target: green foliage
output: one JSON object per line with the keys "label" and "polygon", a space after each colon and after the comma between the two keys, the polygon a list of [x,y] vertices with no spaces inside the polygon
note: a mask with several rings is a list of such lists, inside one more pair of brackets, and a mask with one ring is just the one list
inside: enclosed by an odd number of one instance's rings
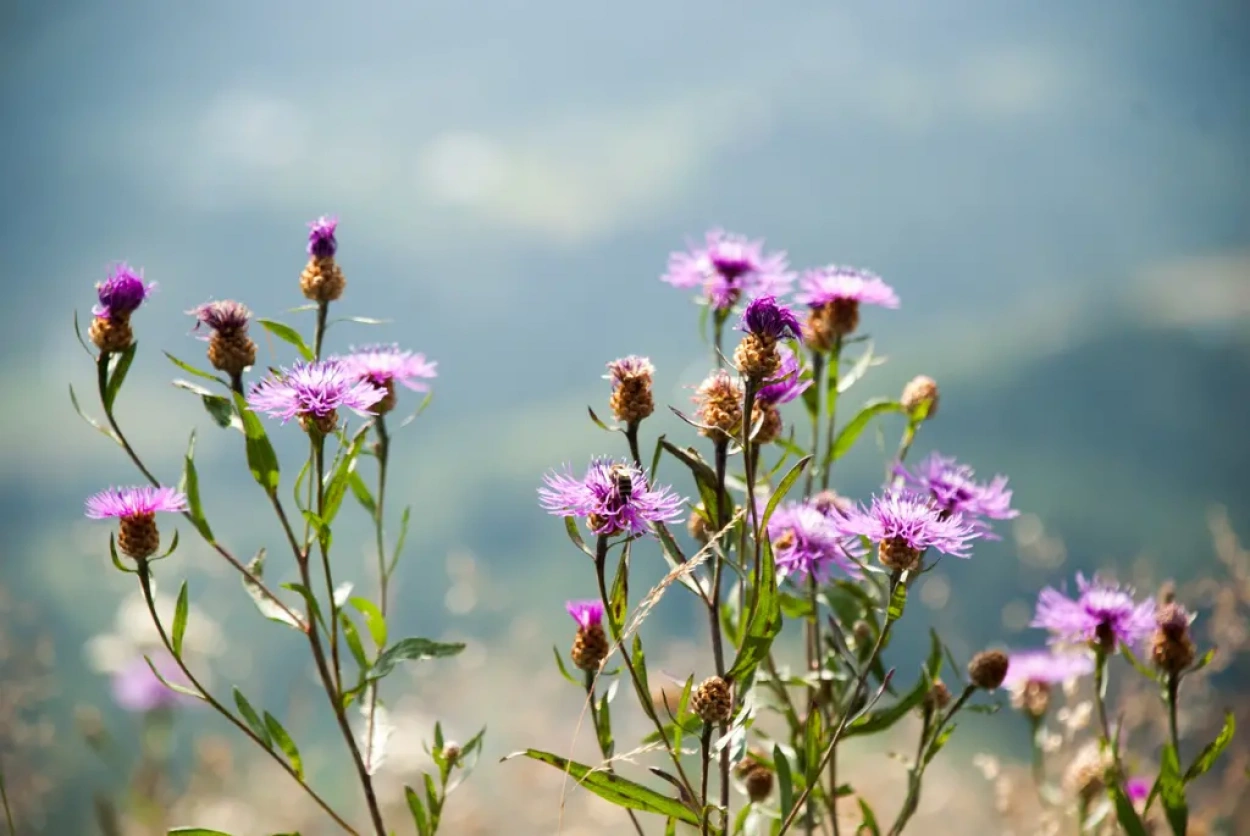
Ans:
{"label": "green foliage", "polygon": [[366,675],[367,681],[376,681],[388,675],[398,663],[406,661],[418,661],[426,659],[443,658],[457,655],[465,649],[465,643],[442,643],[423,638],[412,637],[400,640],[380,653],[377,659]]}

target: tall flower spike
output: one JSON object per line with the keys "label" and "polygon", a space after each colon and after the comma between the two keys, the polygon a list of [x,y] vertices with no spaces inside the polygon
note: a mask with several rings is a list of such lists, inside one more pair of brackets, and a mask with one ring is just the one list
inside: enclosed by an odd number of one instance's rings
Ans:
{"label": "tall flower spike", "polygon": [[847,533],[865,536],[877,544],[880,562],[891,571],[914,571],[919,568],[923,553],[931,548],[956,557],[968,557],[970,545],[980,534],[961,515],[945,515],[929,498],[905,491],[897,491],[874,497],[868,510],[858,507],[848,510],[838,525]]}
{"label": "tall flower spike", "polygon": [[570,654],[575,666],[584,671],[595,671],[609,652],[609,646],[602,624],[604,612],[602,603],[596,600],[566,602],[566,609],[579,627]]}
{"label": "tall flower spike", "polygon": [[96,284],[98,303],[92,308],[93,320],[89,328],[89,337],[99,350],[105,353],[125,351],[135,341],[130,323],[130,315],[156,290],[156,283],[144,284],[141,274],[123,263],[116,266],[105,281]]}
{"label": "tall flower spike", "polygon": [[660,278],[672,286],[680,288],[702,287],[706,301],[717,312],[727,312],[743,297],[769,294],[782,295],[789,289],[795,275],[789,271],[785,252],[764,253],[762,240],[751,241],[742,236],[727,233],[722,230],[713,230],[706,233],[704,247],[691,246],[688,251],[671,253],[667,272]]}
{"label": "tall flower spike", "polygon": [[308,246],[309,260],[301,275],[301,290],[306,298],[319,303],[326,303],[340,299],[345,287],[345,278],[335,259],[337,248],[336,230],[338,222],[337,218],[323,216],[308,224],[310,228]]}
{"label": "tall flower spike", "polygon": [[655,411],[652,391],[654,367],[649,358],[632,355],[607,363],[608,373],[605,377],[612,384],[609,405],[616,420],[626,424],[635,424],[648,417]]}
{"label": "tall flower spike", "polygon": [[247,333],[252,312],[244,305],[236,301],[225,300],[205,303],[186,313],[197,318],[196,329],[205,324],[213,333],[207,337],[209,344],[207,352],[208,359],[214,367],[234,377],[241,375],[243,370],[255,364],[257,346]]}
{"label": "tall flower spike", "polygon": [[738,435],[743,417],[743,402],[744,394],[741,384],[725,370],[721,369],[714,372],[700,384],[693,399],[697,406],[695,416],[703,426],[699,433],[716,441],[726,441]]}
{"label": "tall flower spike", "polygon": [[544,478],[545,487],[539,489],[540,504],[548,512],[556,516],[584,518],[593,534],[605,536],[623,533],[641,535],[647,532],[651,524],[679,519],[683,500],[667,487],[652,488],[643,472],[627,462],[614,462],[607,458],[595,458],[591,463],[584,477],[577,479],[567,468],[564,473],[550,472]]}
{"label": "tall flower spike", "polygon": [[342,364],[349,376],[383,390],[386,395],[375,405],[374,412],[379,415],[389,413],[397,403],[396,383],[416,392],[428,391],[429,386],[425,381],[437,377],[437,363],[428,361],[424,354],[403,350],[396,345],[384,346],[379,345],[353,349],[349,355],[337,359]]}
{"label": "tall flower spike", "polygon": [[1155,626],[1155,602],[1150,599],[1136,603],[1131,589],[1100,579],[1090,581],[1078,572],[1077,579],[1079,598],[1072,599],[1052,588],[1044,588],[1039,595],[1035,616],[1031,626],[1049,630],[1055,643],[1086,643],[1098,646],[1110,654],[1119,644],[1136,645],[1149,635]]}
{"label": "tall flower spike", "polygon": [[86,503],[86,516],[91,519],[117,518],[119,522],[117,546],[122,553],[137,560],[149,558],[159,550],[160,536],[154,515],[159,512],[181,512],[187,510],[187,501],[184,495],[172,488],[166,487],[138,486],[140,487],[111,488],[89,497]]}
{"label": "tall flower spike", "polygon": [[988,483],[977,482],[973,468],[934,452],[911,470],[900,464],[895,466],[895,473],[903,479],[905,485],[921,493],[929,494],[938,507],[948,514],[961,514],[988,539],[1000,539],[991,531],[988,519],[1005,520],[1017,517],[1019,512],[1011,508],[1012,492],[1007,489],[1007,476],[997,476]]}
{"label": "tall flower spike", "polygon": [[777,350],[779,341],[788,338],[801,339],[801,327],[798,320],[788,307],[778,304],[776,298],[770,295],[756,297],[747,305],[738,329],[747,332],[735,351],[735,365],[744,376],[758,384],[773,377],[778,371],[781,360]]}
{"label": "tall flower spike", "polygon": [[858,328],[861,304],[868,304],[893,309],[899,307],[899,300],[893,289],[874,273],[856,268],[834,265],[804,271],[800,281],[800,291],[796,296],[796,300],[809,306],[810,313],[803,329],[809,345],[816,351],[829,351],[838,339],[850,335]]}
{"label": "tall flower spike", "polygon": [[347,408],[361,415],[371,414],[373,407],[385,397],[385,391],[367,382],[353,377],[342,363],[334,359],[309,363],[301,362],[265,379],[253,387],[246,400],[252,409],[280,419],[285,423],[295,417],[307,432],[311,427],[324,434],[332,433],[337,425],[339,408]]}
{"label": "tall flower spike", "polygon": [[752,414],[752,426],[760,424],[755,436],[755,444],[767,444],[781,436],[783,423],[779,405],[791,402],[812,385],[812,380],[802,380],[797,359],[792,351],[782,344],[776,348],[780,359],[779,367],[770,380],[757,391]]}

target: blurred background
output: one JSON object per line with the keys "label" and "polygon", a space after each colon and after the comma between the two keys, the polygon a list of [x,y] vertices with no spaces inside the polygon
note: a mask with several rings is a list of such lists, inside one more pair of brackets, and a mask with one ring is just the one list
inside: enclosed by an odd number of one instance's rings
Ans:
{"label": "blurred background", "polygon": [[[1165,577],[1192,582],[1226,571],[1212,540],[1250,533],[1250,156],[1250,5],[1234,0],[1179,4],[911,2],[663,3],[377,2],[53,3],[13,0],[0,6],[0,156],[5,303],[1,306],[0,519],[0,759],[25,834],[98,833],[92,799],[132,794],[140,741],[154,729],[114,704],[109,678],[137,633],[133,581],[108,564],[107,526],[82,519],[87,494],[137,478],[122,453],[73,414],[67,381],[96,415],[93,368],[72,335],[72,311],[85,318],[111,262],[128,259],[161,289],[134,318],[140,348],[117,412],[156,474],[175,483],[192,426],[209,520],[240,556],[277,542],[279,532],[244,466],[237,435],[215,428],[158,348],[202,364],[186,310],[211,298],[232,298],[311,333],[312,315],[297,312],[307,220],[334,213],[348,289],[338,313],[391,319],[386,325],[335,324],[328,347],[396,341],[439,362],[433,405],[396,439],[391,508],[413,505],[413,528],[396,587],[392,633],[470,641],[460,658],[426,663],[387,682],[396,717],[393,769],[418,769],[436,716],[461,741],[488,723],[487,753],[460,797],[450,833],[556,833],[562,787],[538,765],[496,762],[501,754],[528,746],[591,754],[591,733],[576,734],[580,695],[555,673],[549,646],[572,642],[563,600],[592,594],[590,569],[535,500],[544,470],[624,448],[585,417],[587,403],[607,414],[603,363],[627,353],[649,354],[657,366],[657,400],[683,408],[709,365],[691,298],[659,281],[667,256],[714,225],[764,239],[800,269],[832,261],[874,269],[899,291],[899,311],[865,311],[863,326],[889,360],[847,397],[893,396],[919,372],[938,379],[943,405],[915,448],[954,454],[986,475],[1009,474],[1022,517],[995,543],[926,577],[912,632],[892,648],[901,666],[920,654],[926,618],[943,631],[959,659],[987,644],[1024,648],[1042,641],[1027,625],[1037,589],[1103,567],[1150,590]],[[191,535],[157,574],[165,595],[188,577],[214,687],[236,686],[287,719],[326,795],[349,808],[355,801],[300,642],[256,613],[227,567]],[[289,828],[329,834],[325,821],[207,711],[181,709],[156,745],[169,757],[157,771],[179,819],[245,834]],[[655,664],[679,679],[704,674],[704,622],[681,596],[670,595],[644,630]],[[839,491],[866,498],[901,427],[885,420],[839,468]],[[991,735],[1017,755],[1028,740],[1023,721],[1003,715],[972,719],[949,755],[954,776]],[[336,530],[338,575],[372,591],[370,534],[362,512]],[[584,793],[569,795],[564,833],[609,833],[624,817]],[[295,428],[276,431],[288,489],[302,441]],[[696,442],[664,409],[643,433]],[[262,366],[290,362],[290,348],[257,332]],[[1225,694],[1246,692],[1245,663],[1219,673]],[[694,493],[670,461],[659,478]],[[289,581],[292,569],[275,556],[271,576]]]}

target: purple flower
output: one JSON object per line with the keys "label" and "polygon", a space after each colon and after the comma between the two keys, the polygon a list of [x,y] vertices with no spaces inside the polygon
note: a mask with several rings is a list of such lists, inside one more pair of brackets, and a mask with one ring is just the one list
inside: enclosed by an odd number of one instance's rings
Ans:
{"label": "purple flower", "polygon": [[91,309],[94,316],[104,318],[114,318],[130,314],[140,306],[156,289],[156,283],[144,284],[140,273],[135,271],[126,264],[119,264],[105,281],[97,284],[98,304]]}
{"label": "purple flower", "polygon": [[337,248],[337,241],[335,235],[338,218],[323,216],[308,224],[310,229],[308,247],[309,254],[316,258],[327,258],[335,255]]}
{"label": "purple flower", "polygon": [[827,581],[832,566],[836,566],[851,577],[861,577],[862,572],[852,557],[863,557],[864,551],[858,542],[850,539],[835,525],[834,521],[808,502],[786,502],[776,509],[769,521],[768,532],[779,573],[784,577],[795,575],[805,578],[812,575],[819,582]]}
{"label": "purple flower", "polygon": [[947,515],[927,497],[906,491],[893,491],[874,497],[870,507],[866,510],[858,506],[848,509],[839,525],[844,532],[864,536],[877,543],[889,542],[919,553],[931,548],[956,557],[969,557],[969,544],[981,534],[960,515]]}
{"label": "purple flower", "polygon": [[899,307],[899,300],[893,289],[878,276],[868,271],[846,266],[830,265],[805,271],[800,280],[800,292],[795,295],[796,300],[813,308],[841,301],[869,304],[892,309]]}
{"label": "purple flower", "polygon": [[789,271],[785,252],[763,253],[763,240],[754,241],[716,229],[706,233],[704,247],[691,246],[688,252],[674,252],[669,256],[668,269],[662,280],[678,288],[703,287],[706,298],[716,311],[725,311],[731,308],[743,294],[750,296],[769,294],[779,295],[788,291],[795,275]]}
{"label": "purple flower", "polygon": [[756,394],[756,403],[775,406],[793,401],[813,384],[813,380],[802,380],[797,357],[783,344],[777,349],[781,359],[779,368],[773,382],[762,386]]}
{"label": "purple flower", "polygon": [[426,391],[430,387],[423,381],[437,377],[436,362],[428,361],[424,354],[401,350],[397,345],[387,346],[368,346],[358,349],[353,348],[351,354],[337,359],[351,377],[382,387],[398,383],[414,391]]}
{"label": "purple flower", "polygon": [[[190,698],[168,687],[155,675],[145,659],[141,657],[131,661],[112,676],[112,691],[115,700],[120,707],[130,712],[143,713],[159,709],[171,708]],[[172,656],[167,653],[150,656],[153,664],[167,682],[185,687],[190,684]]]}
{"label": "purple flower", "polygon": [[601,624],[604,613],[603,604],[598,600],[566,601],[566,610],[573,618],[581,630],[588,630]]}
{"label": "purple flower", "polygon": [[911,471],[899,464],[895,468],[895,473],[902,477],[906,485],[921,493],[928,493],[942,510],[951,514],[961,514],[988,539],[1001,539],[993,534],[986,519],[1012,519],[1020,513],[1010,507],[1012,492],[1007,489],[1007,476],[997,476],[988,483],[977,483],[973,468],[934,452]]}
{"label": "purple flower", "polygon": [[1151,788],[1151,782],[1147,779],[1139,777],[1134,777],[1127,780],[1124,785],[1125,793],[1131,802],[1137,804],[1144,801],[1148,798]]}
{"label": "purple flower", "polygon": [[117,518],[122,519],[150,516],[158,512],[181,512],[187,510],[187,501],[185,496],[173,488],[167,487],[138,486],[121,488],[113,487],[89,497],[86,503],[86,516],[91,519]]}
{"label": "purple flower", "polygon": [[385,396],[385,392],[366,381],[358,380],[337,359],[310,363],[301,362],[265,379],[253,387],[247,398],[248,404],[253,410],[267,413],[270,417],[281,418],[284,423],[298,416],[324,419],[344,407],[364,415]]}
{"label": "purple flower", "polygon": [[546,487],[539,489],[541,507],[556,516],[586,518],[591,530],[597,535],[611,535],[623,532],[639,535],[647,532],[649,523],[673,521],[679,517],[683,500],[666,487],[650,488],[644,473],[629,463],[618,463],[606,458],[595,458],[591,463],[584,477],[579,480],[568,469],[563,473],[552,472],[544,477]]}
{"label": "purple flower", "polygon": [[[223,300],[204,303],[185,313],[196,317],[197,321],[193,330],[198,330],[201,325],[206,325],[211,330],[221,332],[240,332],[245,330],[248,326],[252,313],[246,305],[232,300]],[[201,339],[210,339],[207,334]]]}
{"label": "purple flower", "polygon": [[1092,673],[1094,666],[1093,659],[1086,653],[1056,653],[1045,649],[1019,652],[1010,654],[1008,671],[1002,686],[1014,692],[1020,692],[1031,683],[1050,685],[1060,684]]}
{"label": "purple flower", "polygon": [[1053,641],[1072,643],[1098,643],[1109,651],[1114,649],[1116,641],[1133,646],[1152,633],[1154,627],[1155,603],[1150,598],[1139,603],[1134,600],[1132,590],[1101,579],[1088,580],[1080,573],[1076,574],[1080,597],[1075,600],[1052,588],[1044,588],[1039,595],[1035,616],[1031,626],[1050,630]]}
{"label": "purple flower", "polygon": [[737,329],[761,337],[767,338],[775,341],[790,338],[801,341],[801,326],[796,316],[787,306],[778,304],[775,297],[771,295],[762,295],[754,299],[747,305]]}
{"label": "purple flower", "polygon": [[635,355],[630,355],[607,363],[608,374],[604,375],[604,379],[609,380],[612,390],[616,391],[624,384],[631,381],[643,380],[649,383],[656,369],[649,358]]}

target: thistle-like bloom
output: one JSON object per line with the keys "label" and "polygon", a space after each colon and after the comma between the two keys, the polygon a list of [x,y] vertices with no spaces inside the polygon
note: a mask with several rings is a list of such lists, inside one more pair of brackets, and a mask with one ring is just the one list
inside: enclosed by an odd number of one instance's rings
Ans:
{"label": "thistle-like bloom", "polygon": [[571,658],[577,668],[588,672],[597,670],[603,660],[608,654],[610,648],[602,624],[604,609],[602,604],[599,600],[568,601],[565,608],[579,626],[570,653]]}
{"label": "thistle-like bloom", "polygon": [[800,292],[796,294],[796,300],[809,306],[811,312],[805,327],[805,336],[814,349],[821,351],[828,350],[837,339],[853,333],[859,325],[859,308],[862,303],[894,309],[900,305],[897,295],[880,277],[868,271],[844,266],[830,265],[804,272],[800,280]]}
{"label": "thistle-like bloom", "polygon": [[742,422],[744,393],[741,383],[723,369],[719,369],[707,377],[698,387],[693,401],[697,404],[695,416],[703,426],[699,433],[716,441],[726,441],[738,434]]}
{"label": "thistle-like bloom", "polygon": [[763,253],[763,240],[751,241],[742,236],[729,234],[719,229],[706,232],[704,247],[691,247],[689,251],[672,253],[669,258],[668,269],[662,280],[678,288],[702,287],[708,303],[718,312],[728,311],[744,295],[783,294],[789,290],[795,274],[788,271],[788,262],[785,252]]}
{"label": "thistle-like bloom", "polygon": [[655,369],[649,358],[633,355],[612,361],[607,364],[608,374],[604,376],[610,383],[612,392],[610,398],[609,405],[616,419],[627,424],[636,423],[651,415],[654,410],[652,388]]}
{"label": "thistle-like bloom", "polygon": [[358,379],[339,361],[331,359],[312,363],[300,362],[288,369],[281,369],[277,375],[272,375],[253,387],[247,398],[249,406],[256,411],[263,412],[286,423],[293,418],[298,418],[305,429],[314,426],[324,434],[331,433],[337,424],[337,410],[347,408],[361,415],[370,414],[373,407],[386,396],[387,392],[367,381]]}
{"label": "thistle-like bloom", "polygon": [[[193,329],[197,332],[202,324],[213,331],[220,332],[224,331],[229,332],[245,331],[248,327],[252,316],[251,310],[244,304],[231,300],[219,300],[204,303],[190,310],[187,314],[195,317],[197,321]],[[206,340],[210,339],[211,335],[203,334],[199,338]]]}
{"label": "thistle-like bloom", "polygon": [[326,258],[333,257],[337,250],[337,241],[335,235],[338,219],[333,217],[322,216],[308,224],[310,230],[308,238],[308,253],[315,258]]}
{"label": "thistle-like bloom", "polygon": [[209,340],[208,357],[214,367],[233,376],[241,375],[243,370],[255,363],[257,347],[248,335],[248,328],[252,313],[244,304],[235,301],[224,300],[205,303],[187,312],[197,319],[195,330],[204,324],[213,332],[200,338]]}
{"label": "thistle-like bloom", "polygon": [[883,565],[894,571],[912,571],[918,568],[924,551],[931,548],[956,557],[969,557],[969,544],[981,534],[959,514],[947,515],[927,497],[906,491],[893,491],[874,497],[868,509],[857,507],[848,510],[839,525],[844,532],[864,536],[878,544],[879,557]]}
{"label": "thistle-like bloom", "polygon": [[109,319],[124,318],[134,311],[156,290],[156,282],[144,284],[141,273],[123,263],[116,266],[105,281],[97,284],[98,304],[91,309],[94,316]]}
{"label": "thistle-like bloom", "polygon": [[91,519],[115,518],[119,520],[117,547],[123,553],[137,560],[146,559],[158,551],[160,543],[159,531],[155,522],[155,514],[159,512],[181,512],[187,510],[187,501],[184,495],[172,488],[165,487],[140,486],[121,488],[113,487],[89,497],[86,503],[86,516]]}
{"label": "thistle-like bloom", "polygon": [[813,384],[812,380],[802,380],[798,361],[794,353],[784,346],[778,346],[780,361],[778,368],[771,382],[761,387],[756,394],[756,404],[764,404],[774,406],[792,402]]}
{"label": "thistle-like bloom", "polygon": [[991,530],[988,519],[1002,520],[1015,518],[1020,512],[1011,508],[1012,492],[1007,489],[1007,477],[999,475],[988,483],[980,483],[975,480],[975,472],[971,467],[959,463],[952,457],[946,457],[934,452],[915,467],[915,471],[909,470],[900,464],[895,467],[895,473],[902,477],[907,486],[921,493],[928,493],[940,509],[949,514],[961,514],[988,539],[999,539]]}
{"label": "thistle-like bloom", "polygon": [[545,487],[539,489],[540,505],[556,516],[585,518],[593,534],[607,536],[623,533],[638,535],[647,533],[649,524],[674,521],[680,516],[683,499],[666,487],[652,488],[642,471],[627,462],[614,462],[606,457],[592,460],[584,477],[578,480],[567,467],[564,473],[551,472],[544,477]]}
{"label": "thistle-like bloom", "polygon": [[[168,687],[155,675],[145,659],[137,657],[113,675],[111,684],[114,699],[120,708],[130,712],[141,713],[172,708],[185,700],[190,699]],[[166,682],[184,686],[190,685],[173,658],[167,652],[152,655],[152,662]]]}
{"label": "thistle-like bloom", "polygon": [[1048,708],[1053,687],[1090,674],[1094,667],[1094,661],[1088,653],[1078,652],[1057,653],[1044,650],[1013,652],[1009,657],[1010,663],[1002,685],[1010,692],[1013,706],[1036,720],[1044,716]]}
{"label": "thistle-like bloom", "polygon": [[345,279],[342,269],[334,260],[337,249],[336,228],[338,222],[336,218],[323,217],[308,224],[310,228],[307,248],[310,258],[300,277],[301,291],[305,297],[320,304],[326,304],[340,298],[345,288]]}
{"label": "thistle-like bloom", "polygon": [[828,579],[834,565],[849,576],[858,578],[863,574],[852,556],[863,556],[862,546],[839,530],[832,520],[809,502],[786,502],[777,508],[769,521],[768,531],[779,575],[783,577],[797,576],[802,579],[812,576],[821,583]]}
{"label": "thistle-like bloom", "polygon": [[588,630],[595,626],[601,625],[604,613],[603,603],[596,599],[592,600],[566,601],[566,610],[581,630]]}
{"label": "thistle-like bloom", "polygon": [[734,353],[735,366],[747,378],[758,384],[775,376],[780,364],[780,358],[777,350],[779,341],[788,338],[801,339],[801,326],[791,310],[785,306],[778,304],[774,296],[764,295],[752,300],[747,306],[738,329],[747,332]]}
{"label": "thistle-like bloom", "polygon": [[1194,617],[1180,604],[1173,601],[1156,610],[1155,619],[1157,628],[1154,633],[1151,646],[1152,659],[1161,670],[1173,676],[1177,676],[1193,663],[1197,650],[1188,630]]}
{"label": "thistle-like bloom", "polygon": [[437,377],[437,362],[428,361],[424,354],[403,350],[396,345],[386,346],[379,345],[352,349],[352,353],[338,359],[351,377],[368,383],[383,390],[386,396],[376,405],[375,413],[384,414],[392,410],[396,401],[395,383],[417,392],[428,391],[429,385],[423,381]]}
{"label": "thistle-like bloom", "polygon": [[1054,642],[1096,644],[1108,653],[1114,651],[1117,642],[1135,646],[1149,635],[1155,627],[1155,602],[1150,599],[1136,603],[1131,589],[1100,579],[1089,581],[1079,572],[1076,577],[1080,597],[1075,600],[1052,588],[1044,588],[1039,595],[1035,616],[1031,626],[1050,630]]}

